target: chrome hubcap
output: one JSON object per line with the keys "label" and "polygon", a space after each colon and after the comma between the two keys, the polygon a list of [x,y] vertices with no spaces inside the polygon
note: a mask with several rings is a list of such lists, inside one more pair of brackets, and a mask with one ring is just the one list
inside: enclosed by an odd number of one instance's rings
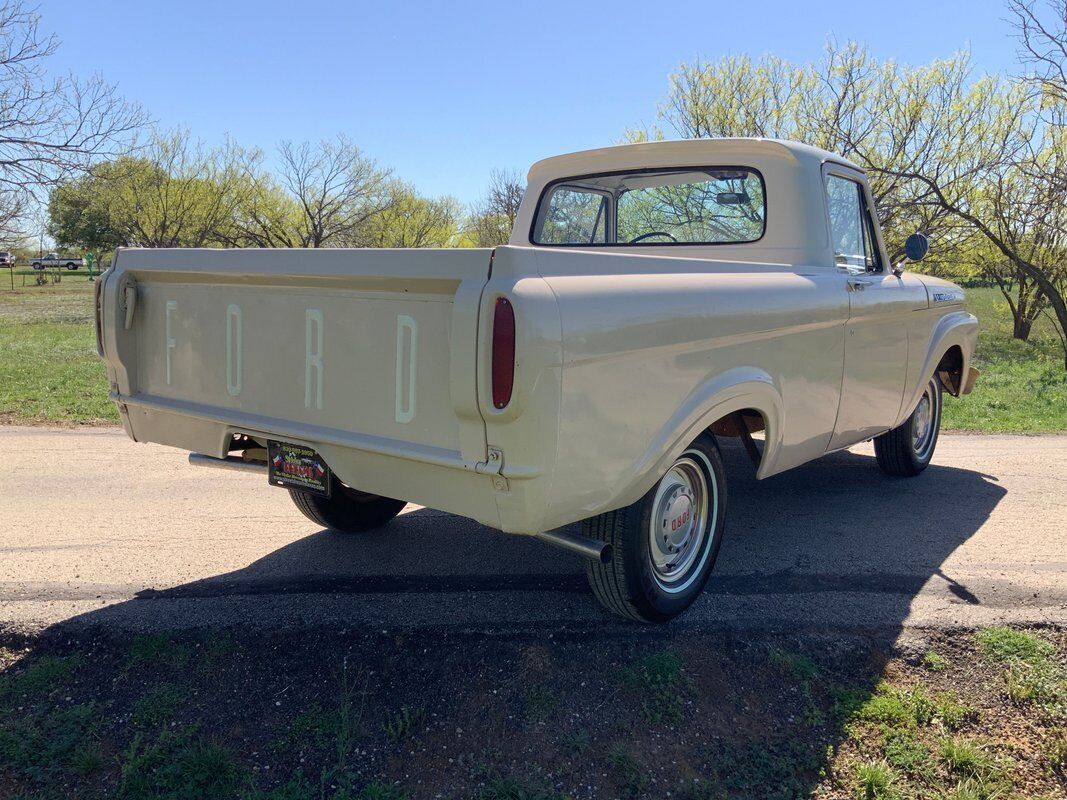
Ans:
{"label": "chrome hubcap", "polygon": [[666,474],[657,488],[649,529],[649,551],[656,580],[666,591],[680,591],[688,581],[692,567],[705,550],[709,515],[709,494],[704,472],[692,458],[683,455]]}
{"label": "chrome hubcap", "polygon": [[932,448],[937,425],[937,417],[938,413],[936,388],[931,381],[920,400],[912,417],[912,428],[913,450],[919,458],[924,459],[928,456]]}

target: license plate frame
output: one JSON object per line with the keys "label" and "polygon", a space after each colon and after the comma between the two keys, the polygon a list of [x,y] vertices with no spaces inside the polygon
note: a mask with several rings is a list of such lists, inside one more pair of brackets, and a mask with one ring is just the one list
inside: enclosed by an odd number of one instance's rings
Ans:
{"label": "license plate frame", "polygon": [[273,486],[307,492],[327,499],[331,496],[332,482],[332,473],[327,463],[313,448],[303,445],[268,439],[268,481]]}

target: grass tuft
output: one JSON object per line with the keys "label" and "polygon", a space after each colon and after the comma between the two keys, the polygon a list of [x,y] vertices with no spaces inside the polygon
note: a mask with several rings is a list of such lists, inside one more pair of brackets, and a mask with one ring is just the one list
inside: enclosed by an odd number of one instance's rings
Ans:
{"label": "grass tuft", "polygon": [[188,698],[187,690],[172,684],[164,684],[150,689],[136,702],[132,714],[132,723],[139,727],[149,727],[156,726],[169,722],[174,713]]}
{"label": "grass tuft", "polygon": [[859,800],[895,800],[900,796],[895,786],[897,779],[893,769],[884,762],[871,761],[866,763],[860,764],[855,768],[855,797]]}
{"label": "grass tuft", "polygon": [[991,659],[1004,663],[1015,660],[1022,661],[1033,664],[1044,662],[1054,654],[1055,649],[1052,644],[1035,635],[1006,627],[992,627],[979,632],[976,638],[981,651]]}
{"label": "grass tuft", "polygon": [[237,796],[243,777],[229,751],[220,746],[183,733],[172,733],[164,729],[157,739],[147,744],[141,736],[135,736],[121,759],[121,776],[117,796],[121,800],[229,800]]}
{"label": "grass tuft", "polygon": [[395,743],[399,743],[414,736],[425,721],[425,710],[420,707],[411,707],[405,705],[385,723],[384,729],[389,739]]}
{"label": "grass tuft", "polygon": [[923,657],[922,662],[924,667],[931,671],[937,672],[942,671],[946,668],[947,663],[943,657],[936,652],[931,650],[926,652]]}
{"label": "grass tuft", "polygon": [[681,721],[685,694],[689,687],[689,681],[683,671],[681,658],[670,649],[645,656],[623,672],[623,683],[640,695],[641,713],[645,720],[652,724],[676,723]]}

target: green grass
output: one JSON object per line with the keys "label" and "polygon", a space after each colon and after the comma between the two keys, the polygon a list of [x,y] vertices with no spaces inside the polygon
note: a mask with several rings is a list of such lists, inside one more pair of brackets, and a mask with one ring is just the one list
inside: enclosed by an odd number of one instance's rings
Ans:
{"label": "green grass", "polygon": [[[116,409],[107,398],[108,388],[103,364],[96,356],[92,317],[92,285],[82,276],[66,277],[59,285],[19,287],[14,292],[0,288],[0,421],[27,422],[106,423],[118,420]],[[943,425],[947,429],[987,432],[1044,432],[1067,431],[1067,372],[1063,368],[1063,352],[1051,320],[1038,318],[1028,343],[1011,339],[1011,318],[1006,301],[995,288],[967,289],[968,307],[980,320],[980,333],[974,365],[983,372],[975,391],[962,399],[946,398]]]}
{"label": "green grass", "polygon": [[53,286],[20,288],[15,292],[0,290],[0,420],[19,422],[51,422],[84,423],[116,422],[118,418],[114,405],[108,398],[108,387],[103,363],[97,358],[92,313],[92,284],[76,279]]}
{"label": "green grass", "polygon": [[137,702],[132,712],[132,721],[135,726],[142,727],[155,727],[169,722],[176,710],[188,700],[188,690],[170,683],[150,688]]}
{"label": "green grass", "polygon": [[648,722],[654,724],[677,723],[681,721],[685,695],[689,687],[689,682],[683,671],[681,659],[671,649],[642,657],[623,672],[623,683],[638,695],[642,715]]}
{"label": "green grass", "polygon": [[896,779],[895,773],[888,764],[881,762],[871,762],[857,766],[855,773],[856,782],[855,795],[859,800],[889,800],[900,796],[895,787]]}
{"label": "green grass", "polygon": [[122,760],[121,775],[117,796],[121,800],[221,800],[234,798],[243,782],[243,777],[231,753],[224,748],[184,732],[173,733],[164,729],[157,739],[146,743],[140,736],[135,736]]}
{"label": "green grass", "polygon": [[1005,627],[994,627],[979,632],[976,638],[981,651],[986,657],[1003,665],[1004,669],[1002,675],[1007,699],[1018,705],[1032,705],[1055,717],[1067,718],[1067,669],[1056,660],[1056,646],[1039,636]]}
{"label": "green grass", "polygon": [[1052,322],[1043,317],[1036,320],[1029,340],[1024,342],[1011,338],[1012,322],[1007,303],[997,288],[972,288],[966,290],[968,309],[979,318],[980,329],[974,364],[982,373],[974,392],[959,399],[946,396],[943,421],[944,429],[980,431],[1035,433],[1067,430],[1067,373],[1064,369],[1064,354]]}
{"label": "green grass", "polygon": [[997,661],[1005,663],[1017,660],[1033,663],[1042,663],[1051,658],[1055,652],[1055,647],[1049,642],[1035,635],[1005,627],[994,627],[980,631],[977,635],[977,641],[984,654]]}

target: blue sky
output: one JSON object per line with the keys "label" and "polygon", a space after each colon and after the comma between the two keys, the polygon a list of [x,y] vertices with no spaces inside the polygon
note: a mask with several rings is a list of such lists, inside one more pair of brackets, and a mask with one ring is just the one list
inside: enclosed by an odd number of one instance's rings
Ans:
{"label": "blue sky", "polygon": [[798,61],[816,60],[827,36],[865,41],[877,57],[919,64],[968,46],[980,71],[1012,70],[1015,51],[1000,0],[896,0],[892,2],[781,2],[777,0],[670,2],[400,3],[227,1],[43,0],[43,29],[56,32],[63,43],[51,67],[83,74],[100,72],[166,126],[183,126],[208,143],[220,143],[227,132],[242,143],[271,150],[280,139],[314,140],[345,132],[367,153],[428,194],[451,194],[468,203],[480,196],[493,167],[525,169],[535,160],[558,153],[615,143],[627,127],[653,123],[672,71],[682,60],[770,52]]}

